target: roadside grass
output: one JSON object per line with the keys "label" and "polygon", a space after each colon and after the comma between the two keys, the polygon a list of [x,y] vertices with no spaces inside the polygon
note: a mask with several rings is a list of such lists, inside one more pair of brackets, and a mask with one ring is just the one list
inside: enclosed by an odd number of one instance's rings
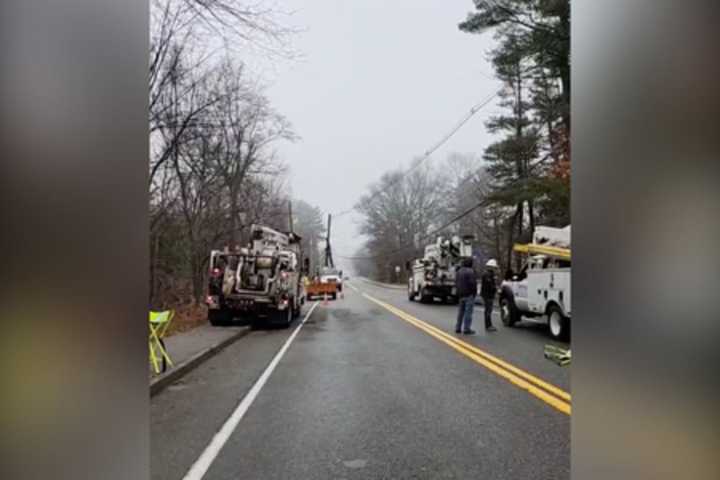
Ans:
{"label": "roadside grass", "polygon": [[167,332],[166,331],[166,336],[170,336],[175,334],[184,332],[208,323],[207,318],[207,306],[195,303],[188,304],[170,307],[175,310],[175,314]]}

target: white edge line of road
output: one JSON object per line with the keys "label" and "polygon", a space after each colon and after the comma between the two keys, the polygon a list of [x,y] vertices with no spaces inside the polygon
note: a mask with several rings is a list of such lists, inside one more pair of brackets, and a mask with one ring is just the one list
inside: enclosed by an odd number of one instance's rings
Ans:
{"label": "white edge line of road", "polygon": [[183,478],[183,480],[201,480],[207,472],[225,444],[232,434],[252,404],[299,332],[319,303],[317,300],[277,353],[265,370],[220,429],[214,436],[210,443]]}

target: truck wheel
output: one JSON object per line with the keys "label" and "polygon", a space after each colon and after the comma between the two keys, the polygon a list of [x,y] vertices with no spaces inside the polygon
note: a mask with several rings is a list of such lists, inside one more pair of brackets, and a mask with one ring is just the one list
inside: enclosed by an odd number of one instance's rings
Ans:
{"label": "truck wheel", "polygon": [[332,300],[336,300],[337,296],[337,294],[335,291],[333,294],[332,292],[331,298]]}
{"label": "truck wheel", "polygon": [[517,321],[519,321],[519,313],[514,303],[511,299],[506,296],[502,296],[500,300],[500,309],[501,319],[504,325],[510,327],[514,326]]}
{"label": "truck wheel", "polygon": [[286,309],[278,312],[280,321],[282,328],[289,328],[292,323],[294,316],[293,309],[289,304]]}
{"label": "truck wheel", "polygon": [[551,336],[557,340],[569,340],[569,319],[564,316],[560,308],[556,305],[551,305],[548,309],[548,322]]}
{"label": "truck wheel", "polygon": [[226,326],[229,322],[229,318],[230,316],[228,311],[224,309],[218,310],[208,310],[208,319],[209,323],[213,326]]}
{"label": "truck wheel", "polygon": [[266,318],[261,318],[257,313],[253,313],[249,318],[249,324],[252,330],[257,330],[267,326],[268,322]]}
{"label": "truck wheel", "polygon": [[433,297],[427,294],[427,290],[423,287],[420,292],[420,302],[423,303],[431,303],[433,299]]}
{"label": "truck wheel", "polygon": [[414,301],[416,296],[416,294],[413,290],[412,281],[409,281],[408,284],[408,297],[409,301]]}

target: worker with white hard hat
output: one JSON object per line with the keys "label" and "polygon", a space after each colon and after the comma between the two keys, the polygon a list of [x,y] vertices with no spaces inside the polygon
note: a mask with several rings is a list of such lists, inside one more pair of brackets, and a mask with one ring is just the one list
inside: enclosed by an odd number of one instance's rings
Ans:
{"label": "worker with white hard hat", "polygon": [[487,332],[493,332],[497,330],[492,324],[491,318],[495,296],[497,291],[497,273],[498,265],[496,259],[489,259],[486,263],[486,268],[481,278],[481,297],[483,298],[485,327]]}

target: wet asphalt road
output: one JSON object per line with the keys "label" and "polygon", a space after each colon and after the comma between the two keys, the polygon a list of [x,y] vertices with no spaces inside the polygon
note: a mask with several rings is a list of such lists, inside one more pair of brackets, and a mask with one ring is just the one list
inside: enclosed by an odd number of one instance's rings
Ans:
{"label": "wet asphalt road", "polygon": [[[570,416],[555,408],[348,287],[344,298],[315,309],[203,478],[212,480],[227,479],[565,479],[570,477]],[[151,400],[151,464],[153,480],[182,479],[295,328],[252,332]],[[461,339],[569,393],[569,367],[558,367],[542,357],[543,346],[550,341],[544,328],[530,323],[511,329],[503,328],[495,316],[496,333],[465,337]],[[354,280],[354,287],[423,321],[451,333],[456,306],[411,304],[403,292]],[[475,310],[475,327],[482,327],[481,306]]]}

